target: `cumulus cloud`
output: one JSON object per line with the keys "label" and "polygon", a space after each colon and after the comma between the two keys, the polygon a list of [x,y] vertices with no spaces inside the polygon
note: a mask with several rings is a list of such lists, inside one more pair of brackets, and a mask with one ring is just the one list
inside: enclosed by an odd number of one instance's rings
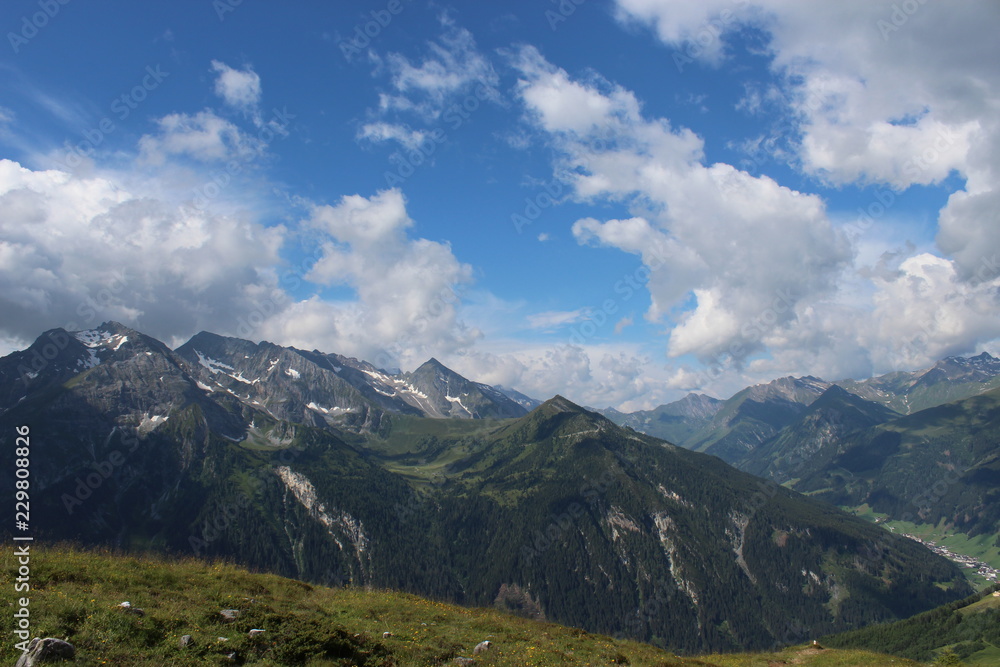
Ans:
{"label": "cumulus cloud", "polygon": [[144,191],[126,189],[112,173],[81,178],[58,170],[34,171],[9,160],[0,163],[0,308],[5,314],[1,335],[31,340],[43,330],[54,327],[87,328],[109,319],[121,320],[170,342],[201,329],[234,332],[240,320],[263,300],[279,297],[273,278],[264,267],[276,265],[285,230],[281,227],[267,228],[239,216],[213,214],[178,206]]}
{"label": "cumulus cloud", "polygon": [[213,72],[217,73],[214,89],[216,93],[229,105],[245,112],[256,113],[262,96],[260,76],[249,66],[239,71],[215,59],[211,63]]}
{"label": "cumulus cloud", "polygon": [[[707,165],[701,138],[663,118],[648,117],[632,93],[593,75],[575,79],[527,46],[512,58],[521,78],[518,90],[529,121],[554,148],[554,170],[582,201],[624,203],[635,215],[627,219],[579,219],[572,228],[577,242],[616,248],[639,257],[648,270],[651,304],[645,318],[670,325],[667,353],[676,358],[698,357],[704,365],[672,364],[668,382],[677,389],[713,388],[719,396],[776,375],[810,372],[832,378],[864,375],[927,363],[944,354],[969,353],[995,344],[1000,331],[982,312],[996,312],[995,279],[1000,276],[999,187],[1000,124],[991,110],[1000,106],[1000,72],[994,67],[1000,47],[985,36],[1000,20],[1000,8],[982,2],[961,9],[921,3],[855,3],[847,13],[841,5],[810,5],[782,0],[684,2],[671,0],[617,0],[621,21],[651,27],[685,73],[691,65],[718,66],[730,56],[734,36],[748,26],[764,35],[775,78],[766,88],[751,84],[741,108],[752,113],[779,112],[783,136],[757,147],[828,185],[875,184],[900,191],[915,185],[937,185],[956,173],[965,179],[965,189],[951,195],[940,215],[937,242],[943,256],[910,250],[899,255],[892,270],[867,270],[858,263],[860,248],[869,258],[875,238],[858,238],[829,220],[823,199],[721,163]],[[975,38],[974,48],[952,48]]]}
{"label": "cumulus cloud", "polygon": [[[762,333],[793,320],[799,302],[814,300],[834,290],[837,278],[852,255],[848,240],[830,224],[821,198],[783,187],[768,177],[756,177],[725,164],[704,165],[702,140],[687,129],[674,129],[666,119],[644,117],[635,95],[616,86],[571,81],[567,73],[544,60],[537,51],[529,47],[522,50],[514,63],[523,76],[518,87],[529,117],[548,134],[557,153],[557,166],[579,198],[623,201],[634,209],[652,212],[624,220],[581,219],[572,226],[578,242],[608,246],[638,255],[649,270],[647,286],[653,301],[646,318],[657,322],[683,306],[694,295],[695,309],[681,312],[669,343],[670,355],[694,354],[706,359],[724,355],[740,360],[762,349]],[[574,104],[559,103],[564,96]]]}
{"label": "cumulus cloud", "polygon": [[472,281],[472,268],[456,259],[448,244],[410,237],[409,230],[415,225],[408,215],[402,193],[395,189],[380,192],[369,198],[358,195],[345,196],[334,205],[314,206],[304,225],[316,231],[323,253],[305,276],[305,280],[324,286],[345,286],[353,290],[357,298],[346,302],[333,302],[316,297],[297,304],[264,324],[262,334],[273,339],[355,355],[383,365],[414,365],[426,360],[426,356],[460,350],[474,343],[480,332],[463,324],[458,316],[462,290]]}
{"label": "cumulus cloud", "polygon": [[878,290],[873,298],[874,308],[869,325],[862,335],[878,366],[901,370],[922,367],[946,356],[966,353],[975,348],[980,341],[989,341],[1000,337],[1000,323],[995,315],[1000,311],[1000,277],[974,284],[962,280],[955,262],[925,252],[901,261],[897,270],[884,276],[876,276],[874,281]]}
{"label": "cumulus cloud", "polygon": [[889,183],[898,188],[938,182],[952,170],[965,171],[969,148],[983,137],[978,121],[995,102],[1000,75],[993,66],[1000,49],[989,37],[1000,17],[1000,7],[991,2],[974,2],[957,8],[937,3],[857,2],[820,5],[784,0],[755,0],[737,3],[726,0],[710,0],[693,5],[682,0],[616,0],[621,19],[651,26],[662,41],[675,49],[675,60],[720,64],[725,58],[731,36],[747,25],[761,29],[767,36],[772,68],[785,82],[782,96],[800,125],[802,167],[837,184],[861,180]]}
{"label": "cumulus cloud", "polygon": [[611,406],[629,410],[648,409],[674,399],[675,389],[667,385],[665,371],[633,345],[577,344],[546,346],[510,340],[506,341],[488,340],[471,349],[444,359],[445,363],[459,372],[478,381],[512,387],[540,400],[545,400],[559,394],[581,405],[602,408]]}
{"label": "cumulus cloud", "polygon": [[[734,6],[724,0],[710,0],[693,6],[680,0],[616,0],[621,18],[653,26],[659,38],[683,55],[716,63],[724,55],[729,33],[738,26],[752,23],[766,31],[773,69],[783,83],[776,96],[790,114],[791,132],[800,137],[798,155],[802,170],[834,183],[883,183],[898,190],[940,182],[954,172],[966,178],[965,191],[953,194],[940,216],[939,248],[956,259],[963,280],[1000,275],[998,267],[986,276],[984,266],[1000,248],[996,222],[1000,165],[1000,123],[995,112],[1000,104],[1000,45],[992,37],[1000,20],[1000,4],[976,1],[957,6],[935,3],[853,2],[845,12],[843,3],[819,5],[783,0],[754,0]],[[695,49],[685,42],[693,36],[706,36],[712,48]]]}
{"label": "cumulus cloud", "polygon": [[177,113],[170,114],[157,120],[157,133],[144,135],[139,142],[140,155],[145,164],[162,165],[172,158],[185,156],[202,163],[227,161],[233,159],[247,160],[262,153],[265,147],[260,140],[244,133],[239,127],[210,110],[204,110],[195,114]]}

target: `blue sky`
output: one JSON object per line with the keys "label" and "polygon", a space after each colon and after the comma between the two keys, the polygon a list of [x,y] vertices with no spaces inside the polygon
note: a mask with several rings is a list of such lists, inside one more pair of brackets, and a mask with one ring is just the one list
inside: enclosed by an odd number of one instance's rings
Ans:
{"label": "blue sky", "polygon": [[651,407],[697,390],[724,397],[747,384],[790,374],[839,378],[921,367],[944,355],[1000,350],[998,313],[1000,86],[995,38],[1000,12],[994,3],[848,2],[834,5],[773,0],[566,0],[559,2],[302,2],[293,8],[230,0],[147,3],[8,1],[0,11],[0,232],[0,346],[16,350],[51,327],[88,328],[115,318],[176,346],[201,329],[366,358],[383,366],[412,369],[432,355],[470,377],[544,397],[557,393],[594,406]]}

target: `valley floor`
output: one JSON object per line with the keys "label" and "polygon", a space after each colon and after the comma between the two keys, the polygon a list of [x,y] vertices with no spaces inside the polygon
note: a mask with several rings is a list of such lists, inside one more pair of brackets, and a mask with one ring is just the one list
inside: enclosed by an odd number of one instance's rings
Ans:
{"label": "valley floor", "polygon": [[1000,581],[1000,549],[997,545],[1000,534],[985,534],[972,537],[955,531],[945,525],[920,524],[888,519],[886,515],[874,512],[866,504],[855,508],[843,507],[844,510],[879,524],[891,532],[903,535],[921,543],[937,553],[957,563],[963,570],[970,582],[980,590]]}

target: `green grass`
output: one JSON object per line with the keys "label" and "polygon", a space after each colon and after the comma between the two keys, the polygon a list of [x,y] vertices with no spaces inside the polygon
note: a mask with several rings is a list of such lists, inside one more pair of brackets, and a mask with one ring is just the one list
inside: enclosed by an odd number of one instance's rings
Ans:
{"label": "green grass", "polygon": [[[819,667],[859,667],[918,664],[909,661],[855,650],[819,650],[796,646],[777,653],[679,658],[648,645],[595,635],[576,629],[519,618],[490,609],[469,609],[393,592],[347,588],[329,589],[271,575],[251,573],[232,564],[86,551],[64,545],[49,547],[31,546],[31,581],[30,603],[32,636],[64,637],[77,647],[76,665],[192,665],[231,664],[224,656],[234,650],[247,665],[449,665],[455,656],[471,656],[474,645],[487,638],[494,648],[476,662],[481,665],[605,665],[755,667],[801,664]],[[0,662],[12,665],[18,654],[10,640],[0,644]],[[0,568],[7,574],[17,566],[11,546],[0,552]],[[0,594],[0,607],[9,608],[22,593],[14,594],[12,585],[4,585]],[[240,618],[228,624],[219,613],[223,609],[240,609]],[[118,605],[125,600],[145,611],[143,616],[127,613]],[[185,634],[193,635],[195,646],[181,649],[178,639]],[[250,628],[263,628],[265,633],[255,638],[247,637]]]}
{"label": "green grass", "polygon": [[977,613],[993,609],[1000,609],[1000,596],[995,597],[990,595],[958,611],[964,615],[971,613]]}
{"label": "green grass", "polygon": [[968,667],[994,667],[1000,664],[1000,648],[990,645],[986,649],[975,654],[966,659],[964,662]]}

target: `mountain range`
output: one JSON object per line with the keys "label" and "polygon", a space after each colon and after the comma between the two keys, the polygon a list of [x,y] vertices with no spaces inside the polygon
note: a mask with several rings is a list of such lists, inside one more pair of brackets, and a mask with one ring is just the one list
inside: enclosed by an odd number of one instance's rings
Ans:
{"label": "mountain range", "polygon": [[973,357],[949,357],[922,371],[893,373],[863,381],[827,382],[814,377],[784,378],[745,389],[724,402],[694,394],[651,411],[624,414],[613,410],[603,412],[616,422],[662,437],[673,436],[681,446],[716,455],[738,468],[843,507],[865,507],[892,520],[942,526],[944,532],[972,537],[987,535],[997,548],[1000,542],[1000,360],[984,353]]}
{"label": "mountain range", "polygon": [[[687,448],[716,455],[734,465],[757,457],[751,455],[753,450],[802,418],[813,403],[832,387],[836,386],[854,396],[849,413],[859,409],[871,418],[884,421],[983,393],[1000,386],[1000,360],[985,352],[975,357],[949,357],[924,370],[892,373],[863,380],[842,380],[831,382],[810,376],[780,378],[768,383],[747,387],[725,401],[693,393],[677,401],[649,410],[625,413],[610,408],[598,411],[612,420]],[[874,406],[862,407],[857,398],[889,409],[881,412]]]}
{"label": "mountain range", "polygon": [[[411,373],[391,373],[343,356],[200,333],[176,350],[115,322],[88,332],[48,331],[26,350],[0,359],[0,437],[6,442],[19,424],[31,426],[32,521],[37,538],[232,559],[246,565],[309,581],[390,588],[477,606],[493,606],[594,631],[637,638],[684,652],[762,648],[910,615],[968,595],[972,590],[956,566],[914,542],[803,495],[732,468],[718,459],[627,428],[556,395],[530,411],[502,390],[467,380],[432,359]],[[743,418],[774,429],[805,414],[810,396],[830,391],[813,378],[752,390],[724,406],[693,397],[682,417],[727,423],[728,433],[716,439],[696,428],[706,446],[738,447]],[[13,447],[4,447],[3,482],[13,485]]]}

